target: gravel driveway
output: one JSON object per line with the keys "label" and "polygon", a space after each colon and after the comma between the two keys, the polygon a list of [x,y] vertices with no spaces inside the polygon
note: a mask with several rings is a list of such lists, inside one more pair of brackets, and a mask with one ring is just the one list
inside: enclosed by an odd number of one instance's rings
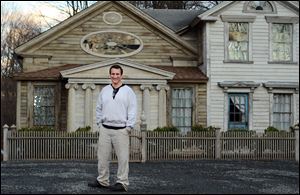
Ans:
{"label": "gravel driveway", "polygon": [[[130,184],[128,193],[143,193],[141,194],[151,193],[174,194],[172,193],[217,194],[223,193],[230,194],[234,193],[239,194],[259,193],[272,194],[299,194],[299,163],[292,161],[258,161],[242,160],[238,161],[210,160],[199,160],[197,161],[176,161],[160,162],[130,163],[130,167],[129,180]],[[40,194],[102,194],[113,193],[108,190],[88,187],[87,183],[97,177],[97,161],[13,161],[11,162],[1,162],[1,194],[29,193]],[[111,181],[114,182],[116,178],[117,167],[117,163],[111,163]]]}

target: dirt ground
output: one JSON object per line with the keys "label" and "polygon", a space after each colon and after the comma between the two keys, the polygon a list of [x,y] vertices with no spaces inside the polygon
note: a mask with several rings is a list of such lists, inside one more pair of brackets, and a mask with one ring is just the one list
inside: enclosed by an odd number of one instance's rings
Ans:
{"label": "dirt ground", "polygon": [[[201,160],[197,161],[174,161],[160,162],[130,163],[130,167],[129,180],[130,184],[128,193],[133,194],[141,193],[142,194],[175,194],[179,193],[200,194],[278,194],[299,194],[299,163],[292,161],[259,161],[243,160],[235,161],[213,160]],[[94,180],[97,175],[97,161],[13,161],[9,162],[1,162],[1,194],[14,194],[18,193],[27,194],[102,194],[113,193],[108,190],[88,187],[87,183]],[[111,167],[111,184],[116,180],[117,164],[112,162]]]}

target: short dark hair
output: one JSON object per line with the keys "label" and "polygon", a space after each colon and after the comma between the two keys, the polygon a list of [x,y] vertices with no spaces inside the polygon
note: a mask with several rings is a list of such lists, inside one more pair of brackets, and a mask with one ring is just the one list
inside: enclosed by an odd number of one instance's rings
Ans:
{"label": "short dark hair", "polygon": [[111,74],[111,69],[114,69],[112,68],[116,69],[120,69],[121,71],[121,75],[123,75],[123,70],[121,66],[117,65],[112,65],[109,70],[109,74]]}

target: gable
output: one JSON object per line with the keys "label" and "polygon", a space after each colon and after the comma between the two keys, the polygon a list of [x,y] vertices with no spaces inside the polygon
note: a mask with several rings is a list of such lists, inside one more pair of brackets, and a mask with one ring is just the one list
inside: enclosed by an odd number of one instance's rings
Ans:
{"label": "gable", "polygon": [[63,78],[74,79],[109,79],[109,69],[111,65],[117,64],[121,66],[124,70],[123,76],[124,80],[171,80],[176,74],[171,72],[166,71],[153,67],[148,66],[141,64],[132,62],[132,61],[121,59],[112,59],[114,60],[109,60],[102,62],[97,63],[78,67],[66,70],[60,72]]}
{"label": "gable", "polygon": [[[257,11],[253,11],[251,12],[246,10],[246,5],[247,7],[248,3],[249,2],[245,1],[234,2],[234,6],[229,6],[220,13],[223,15],[254,15],[252,14],[260,15],[275,14],[281,16],[279,15],[290,16],[297,16],[297,13],[294,12],[297,10],[290,8],[286,2],[274,1],[270,1],[268,2],[271,7],[274,10],[272,11],[263,11],[261,12]],[[214,15],[219,14],[219,12],[215,12]]]}
{"label": "gable", "polygon": [[[146,44],[153,42],[161,45],[164,51],[168,50],[169,54],[173,53],[184,56],[189,55],[193,56],[197,55],[197,49],[193,47],[174,33],[174,32],[163,25],[132,5],[126,2],[108,2],[99,2],[73,16],[28,42],[22,45],[16,49],[16,53],[23,55],[29,54],[34,52],[35,55],[47,55],[54,56],[62,52],[58,51],[52,51],[54,48],[59,49],[63,48],[64,49],[63,53],[68,52],[67,48],[83,55],[79,45],[75,45],[84,36],[90,33],[102,30],[109,30],[113,29],[136,34],[146,41],[144,49],[148,49],[154,46],[151,44]],[[122,15],[123,19],[121,23],[117,24],[110,24],[104,21],[103,17],[105,13],[110,11],[114,11]],[[87,55],[86,58],[91,57]]]}
{"label": "gable", "polygon": [[[224,1],[211,9],[197,16],[191,24],[192,27],[197,25],[201,21],[205,21],[209,22],[210,21],[217,21],[218,19],[218,15],[222,14],[235,15],[239,15],[244,14],[243,10],[246,8],[244,6],[250,1]],[[299,4],[297,4],[293,1],[268,1],[273,7],[274,5],[274,13],[285,13],[283,14],[289,13],[293,16],[299,16]],[[253,15],[253,13],[245,13],[248,14]]]}

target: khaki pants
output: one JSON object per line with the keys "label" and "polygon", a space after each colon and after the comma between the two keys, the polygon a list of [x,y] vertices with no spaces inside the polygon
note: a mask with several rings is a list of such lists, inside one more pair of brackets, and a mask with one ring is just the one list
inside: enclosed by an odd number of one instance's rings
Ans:
{"label": "khaki pants", "polygon": [[117,156],[118,161],[117,182],[122,184],[127,187],[129,184],[128,176],[129,168],[129,133],[126,128],[117,130],[112,129],[108,129],[102,126],[101,125],[98,143],[98,175],[97,179],[102,185],[109,186],[109,166],[111,158],[112,148],[112,144],[114,148]]}

